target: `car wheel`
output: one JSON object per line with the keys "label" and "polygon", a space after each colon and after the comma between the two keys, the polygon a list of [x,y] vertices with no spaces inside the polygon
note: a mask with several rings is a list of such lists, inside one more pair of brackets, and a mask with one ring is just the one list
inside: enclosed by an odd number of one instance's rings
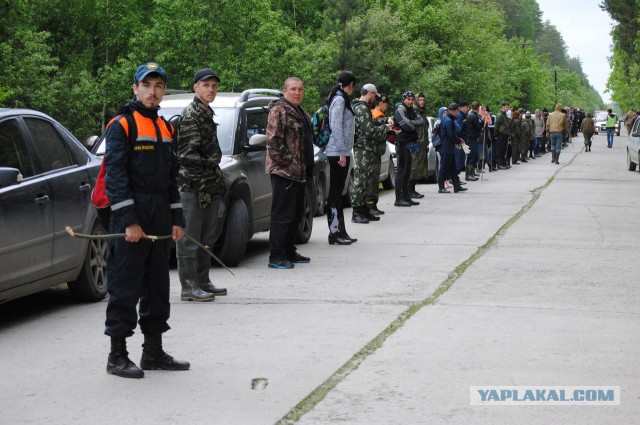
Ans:
{"label": "car wheel", "polygon": [[249,219],[248,209],[244,201],[240,199],[232,199],[226,214],[224,228],[222,234],[223,240],[218,251],[220,260],[227,266],[237,266],[240,261],[244,256],[248,239]]}
{"label": "car wheel", "polygon": [[342,197],[342,204],[344,208],[348,208],[352,206],[351,203],[354,181],[354,176],[352,172],[349,172],[349,177],[347,181],[347,185],[346,192]]}
{"label": "car wheel", "polygon": [[395,168],[391,157],[389,157],[389,167],[387,179],[385,179],[382,183],[383,189],[387,190],[391,190],[395,188]]}
{"label": "car wheel", "polygon": [[631,160],[630,153],[629,149],[627,149],[627,160],[628,170],[631,171],[635,171],[637,165]]}
{"label": "car wheel", "polygon": [[[82,268],[78,277],[74,282],[68,282],[68,287],[74,298],[84,301],[98,301],[104,298],[107,293],[106,264],[106,259],[108,252],[108,244],[107,239],[97,239],[89,241]],[[91,233],[93,235],[104,235],[107,233],[102,226],[96,222]]]}
{"label": "car wheel", "polygon": [[314,198],[309,187],[306,185],[305,192],[304,209],[302,218],[298,226],[298,232],[296,236],[296,243],[303,244],[308,242],[311,236],[313,226],[314,210],[313,206]]}
{"label": "car wheel", "polygon": [[437,153],[436,155],[435,168],[433,173],[427,177],[427,183],[437,183],[438,176],[439,172],[439,159]]}
{"label": "car wheel", "polygon": [[314,178],[315,182],[316,194],[316,203],[315,216],[320,216],[324,214],[325,210],[324,206],[325,204],[325,192],[323,176],[319,176],[316,178]]}

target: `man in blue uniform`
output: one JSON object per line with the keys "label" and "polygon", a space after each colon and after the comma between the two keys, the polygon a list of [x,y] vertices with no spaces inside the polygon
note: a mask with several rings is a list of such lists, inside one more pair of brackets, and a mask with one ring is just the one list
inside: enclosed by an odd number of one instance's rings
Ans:
{"label": "man in blue uniform", "polygon": [[456,145],[463,143],[462,139],[458,137],[455,121],[459,111],[459,107],[455,102],[448,106],[448,113],[442,117],[440,128],[441,146],[437,149],[440,154],[440,168],[438,177],[439,193],[451,193],[444,186],[446,178],[451,178],[454,186],[454,192],[466,191],[467,189],[461,186],[455,162],[454,153],[456,149]]}
{"label": "man in blue uniform", "polygon": [[[190,363],[176,360],[163,350],[161,335],[170,328],[167,323],[170,311],[169,296],[169,270],[168,266],[171,244],[169,239],[154,241],[146,238],[147,235],[171,235],[175,241],[184,235],[185,220],[183,216],[177,182],[178,165],[174,151],[173,128],[158,115],[159,104],[165,93],[167,74],[157,63],[147,63],[139,66],[134,76],[133,89],[136,99],[119,109],[107,128],[105,158],[107,195],[111,204],[109,233],[125,233],[125,239],[111,239],[107,264],[107,277],[109,297],[106,313],[105,334],[111,337],[111,351],[108,358],[107,373],[128,378],[142,378],[145,373],[129,359],[125,339],[133,334],[137,319],[144,337],[143,351],[140,364],[142,369],[187,370]],[[139,302],[139,321],[136,307]]]}

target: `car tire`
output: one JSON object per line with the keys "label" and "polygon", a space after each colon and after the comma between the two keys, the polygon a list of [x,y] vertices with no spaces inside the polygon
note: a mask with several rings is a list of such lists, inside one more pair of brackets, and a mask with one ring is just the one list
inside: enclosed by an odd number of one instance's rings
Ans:
{"label": "car tire", "polygon": [[395,188],[395,168],[391,157],[389,157],[389,166],[388,175],[386,179],[382,182],[383,189],[387,190],[391,190]]}
{"label": "car tire", "polygon": [[314,197],[311,190],[309,186],[305,186],[305,192],[304,207],[302,219],[298,225],[298,231],[296,237],[296,243],[303,244],[308,242],[312,234],[314,214],[315,210],[314,205]]}
{"label": "car tire", "polygon": [[427,179],[427,183],[437,183],[438,176],[439,172],[439,158],[437,154],[436,153],[435,168],[434,172],[430,175],[429,175]]}
{"label": "car tire", "polygon": [[248,230],[250,225],[248,209],[244,201],[240,199],[232,199],[226,214],[224,227],[222,233],[223,242],[219,245],[218,256],[223,263],[228,266],[237,266],[244,256],[248,239]]}
{"label": "car tire", "polygon": [[[97,239],[89,241],[86,253],[80,273],[75,281],[67,283],[67,285],[73,297],[82,301],[100,301],[106,296],[107,292],[106,265],[106,260],[108,252],[108,243],[107,239]],[[105,230],[97,221],[93,227],[91,235],[107,235]]]}

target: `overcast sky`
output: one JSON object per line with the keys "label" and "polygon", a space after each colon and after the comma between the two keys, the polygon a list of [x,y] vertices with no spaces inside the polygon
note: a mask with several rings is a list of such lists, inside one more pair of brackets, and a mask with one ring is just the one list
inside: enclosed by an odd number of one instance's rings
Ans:
{"label": "overcast sky", "polygon": [[608,93],[604,93],[606,84],[610,71],[609,63],[607,59],[611,54],[612,39],[610,34],[613,23],[608,13],[601,10],[598,5],[602,0],[537,0],[543,13],[542,22],[549,20],[561,34],[567,46],[569,55],[573,57],[579,57],[582,63],[582,67],[591,84],[602,96],[605,102],[611,101]]}

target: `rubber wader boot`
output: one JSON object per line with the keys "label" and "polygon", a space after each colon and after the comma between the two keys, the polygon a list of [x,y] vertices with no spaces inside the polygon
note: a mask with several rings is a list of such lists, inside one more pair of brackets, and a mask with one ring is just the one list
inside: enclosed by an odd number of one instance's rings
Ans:
{"label": "rubber wader boot", "polygon": [[377,204],[378,203],[374,203],[369,205],[369,211],[372,215],[381,216],[379,215],[383,215],[386,213],[383,211],[378,209]]}
{"label": "rubber wader boot", "polygon": [[361,207],[355,207],[354,205],[353,209],[351,222],[359,224],[368,224],[369,220],[365,214],[364,215],[363,208]]}
{"label": "rubber wader boot", "polygon": [[357,242],[358,238],[353,238],[347,233],[346,228],[344,216],[344,210],[341,202],[337,205],[338,211],[339,231],[342,237],[343,238],[351,242],[351,243],[356,242]]}
{"label": "rubber wader boot", "polygon": [[216,287],[211,281],[209,277],[210,266],[211,262],[211,258],[208,253],[200,249],[198,252],[197,275],[197,282],[199,287],[204,291],[215,295],[216,296],[223,296],[227,295],[227,289],[222,287]]}
{"label": "rubber wader boot", "polygon": [[351,244],[351,241],[344,238],[341,233],[340,229],[340,225],[338,208],[338,204],[328,204],[327,218],[329,231],[328,241],[330,245],[336,244],[341,245],[347,245]]}
{"label": "rubber wader boot", "polygon": [[175,359],[164,351],[162,347],[162,334],[144,334],[143,350],[140,363],[140,367],[144,370],[160,370],[179,371],[188,370],[190,367],[190,363],[185,361],[180,361]]}
{"label": "rubber wader boot", "polygon": [[202,290],[197,283],[197,258],[193,258],[178,258],[178,267],[179,279],[182,287],[181,296],[181,301],[198,301],[202,302],[213,301],[215,298],[214,294]]}
{"label": "rubber wader boot", "polygon": [[109,353],[107,367],[106,369],[107,373],[121,377],[128,378],[140,378],[144,377],[144,372],[133,363],[128,357],[128,353],[126,349],[126,339],[123,337],[111,337],[111,352]]}

